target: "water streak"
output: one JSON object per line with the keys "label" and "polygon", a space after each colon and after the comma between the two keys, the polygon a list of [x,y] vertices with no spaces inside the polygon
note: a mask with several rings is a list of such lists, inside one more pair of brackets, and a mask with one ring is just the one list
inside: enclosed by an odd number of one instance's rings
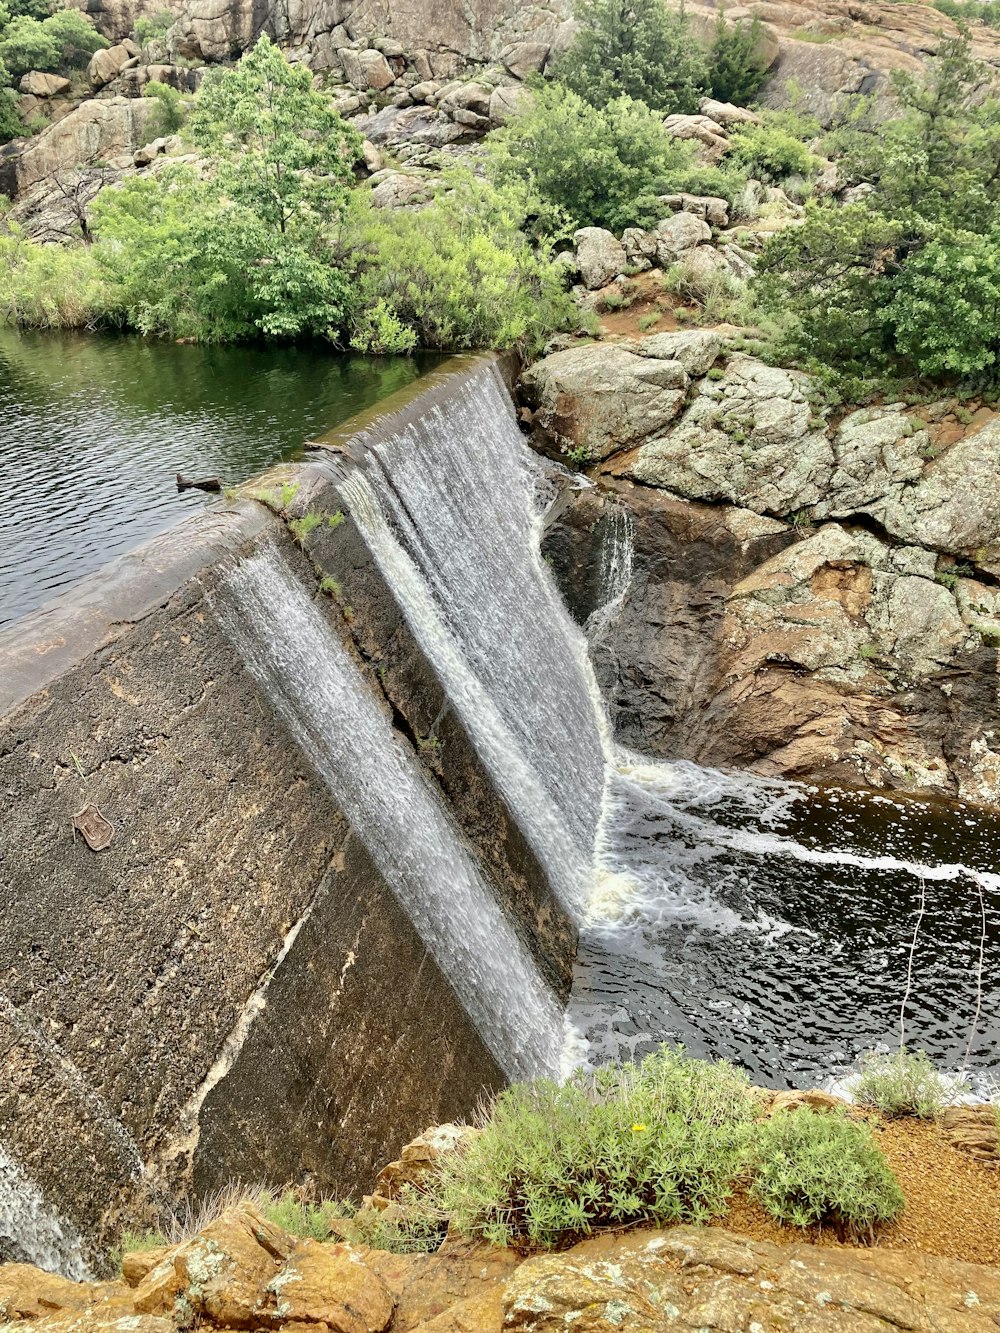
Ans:
{"label": "water streak", "polygon": [[277,551],[269,549],[241,562],[229,575],[215,604],[222,624],[350,822],[501,1068],[513,1079],[554,1072],[558,1067],[562,1011],[479,871],[439,793],[374,699],[371,685]]}
{"label": "water streak", "polygon": [[70,1224],[49,1207],[41,1192],[19,1164],[4,1147],[0,1144],[0,1253],[9,1249],[11,1256],[30,1262],[48,1271],[57,1272],[74,1280],[86,1280],[92,1276],[84,1258],[81,1238]]}
{"label": "water streak", "polygon": [[540,554],[541,518],[535,503],[537,462],[520,436],[508,395],[491,366],[468,376],[452,394],[389,434],[367,439],[360,471],[341,484],[352,514],[424,654],[436,669],[473,742],[555,887],[571,910],[584,911],[603,789],[607,736],[584,638],[571,621]]}

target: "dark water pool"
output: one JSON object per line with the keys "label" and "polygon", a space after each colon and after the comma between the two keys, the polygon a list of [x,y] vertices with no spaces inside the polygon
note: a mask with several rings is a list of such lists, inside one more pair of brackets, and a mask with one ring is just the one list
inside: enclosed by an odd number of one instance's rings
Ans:
{"label": "dark water pool", "polygon": [[844,1073],[866,1049],[906,1044],[928,1050],[942,1070],[967,1069],[978,1092],[989,1095],[995,1088],[1000,1033],[1000,814],[945,800],[890,799],[870,793],[818,789],[699,769],[695,765],[630,763],[626,758],[609,784],[601,849],[602,874],[591,924],[583,933],[572,1011],[598,1060],[641,1054],[661,1040],[682,1041],[697,1055],[732,1058],[770,1086],[810,1086]]}
{"label": "dark water pool", "polygon": [[174,479],[178,471],[188,476],[218,475],[226,485],[240,482],[273,462],[293,457],[306,439],[345,420],[416,378],[434,359],[341,357],[321,348],[209,347],[83,335],[22,335],[0,328],[0,478],[4,500],[0,510],[0,625],[11,622],[110,560],[189,514],[212,498],[199,491],[177,494]]}

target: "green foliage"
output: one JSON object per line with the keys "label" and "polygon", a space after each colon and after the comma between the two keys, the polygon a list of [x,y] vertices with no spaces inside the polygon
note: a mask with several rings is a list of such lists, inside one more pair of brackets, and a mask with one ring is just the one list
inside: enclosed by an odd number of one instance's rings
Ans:
{"label": "green foliage", "polygon": [[10,76],[4,64],[0,60],[0,145],[25,132],[17,109],[16,93],[10,85]]}
{"label": "green foliage", "polygon": [[762,36],[761,20],[755,16],[749,25],[742,20],[729,25],[721,12],[717,20],[714,41],[710,51],[708,63],[711,95],[715,99],[742,107],[751,105],[766,77],[767,70],[759,54]]}
{"label": "green foliage", "polygon": [[581,1074],[562,1087],[547,1081],[511,1087],[494,1102],[481,1132],[463,1152],[445,1157],[430,1192],[439,1210],[461,1231],[495,1243],[552,1246],[599,1229],[641,1223],[704,1222],[722,1213],[744,1158],[757,1101],[745,1077],[729,1065],[695,1061],[665,1047],[636,1066],[603,1069],[590,1078]]}
{"label": "green foliage", "polygon": [[893,1221],[906,1205],[903,1194],[867,1126],[851,1121],[844,1113],[819,1114],[802,1108],[789,1112],[779,1112],[757,1129],[753,1151],[754,1179],[750,1192],[776,1219],[795,1226],[832,1225],[842,1236],[870,1237],[876,1226]]}
{"label": "green foliage", "polygon": [[309,511],[300,517],[289,522],[288,526],[297,543],[302,545],[313,531],[324,523],[324,516],[316,511]]}
{"label": "green foliage", "polygon": [[315,232],[336,221],[346,208],[348,184],[361,149],[361,136],[339,116],[329,98],[313,89],[311,72],[303,65],[291,65],[264,34],[235,67],[218,75],[214,72],[205,78],[189,128],[194,143],[217,159],[218,183],[232,203],[252,211],[266,229],[284,234],[295,229]]}
{"label": "green foliage", "polygon": [[709,88],[709,79],[705,53],[694,39],[684,12],[667,12],[662,0],[575,0],[574,15],[581,26],[573,45],[557,64],[556,76],[577,94],[599,109],[623,96],[640,101],[663,114],[696,111],[699,99]]}
{"label": "green foliage", "polygon": [[151,42],[162,40],[173,25],[175,17],[171,12],[165,11],[153,16],[143,16],[136,20],[134,31],[134,40],[141,47],[147,47]]}
{"label": "green foliage", "polygon": [[333,336],[343,317],[349,294],[347,277],[333,261],[332,240],[348,204],[352,164],[360,149],[360,136],[340,119],[328,98],[314,90],[308,69],[290,66],[280,51],[264,36],[236,67],[206,80],[190,125],[192,138],[217,161],[214,178],[205,180],[183,165],[149,178],[133,179],[99,197],[94,209],[102,260],[117,291],[125,320],[142,332],[220,341],[266,334],[274,337]]}
{"label": "green foliage", "polygon": [[92,247],[69,248],[41,245],[31,241],[17,224],[9,224],[6,229],[0,228],[0,324],[7,323],[38,329],[93,326],[101,321],[110,299],[103,272]]}
{"label": "green foliage", "polygon": [[654,223],[664,213],[655,196],[687,187],[693,168],[693,148],[665,134],[659,118],[641,103],[622,96],[599,110],[559,83],[536,87],[528,106],[487,140],[487,170],[493,180],[502,185],[526,184],[539,217],[539,228],[550,235],[570,235],[578,226],[591,225],[605,227],[618,233],[627,226]]}
{"label": "green foliage", "polygon": [[57,12],[41,20],[24,13],[4,24],[0,22],[0,61],[13,79],[31,70],[54,71],[83,64],[97,50],[109,44],[98,32],[92,22],[79,11],[72,9]]}
{"label": "green foliage", "polygon": [[913,375],[982,381],[996,378],[1000,350],[1000,230],[995,221],[1000,200],[1000,104],[984,96],[988,73],[971,58],[967,34],[942,42],[934,67],[921,79],[898,73],[893,82],[901,114],[888,123],[878,123],[870,106],[861,103],[827,140],[827,150],[842,154],[841,177],[848,183],[869,180],[875,189],[861,202],[840,208],[830,202],[810,205],[804,225],[769,240],[760,265],[759,294],[766,307],[788,311],[796,320],[784,351],[806,364],[834,366],[844,377]]}
{"label": "green foliage", "polygon": [[117,1243],[111,1250],[110,1259],[113,1270],[120,1271],[125,1256],[131,1253],[164,1248],[168,1243],[166,1236],[160,1230],[150,1229],[139,1231],[127,1229],[120,1235]]}
{"label": "green foliage", "polygon": [[733,126],[729,159],[739,164],[748,175],[764,181],[779,181],[791,175],[814,176],[818,166],[818,160],[800,139],[780,122],[766,121],[762,123],[744,123]]}
{"label": "green foliage", "polygon": [[159,107],[155,125],[151,127],[155,132],[152,137],[176,133],[182,126],[184,119],[183,99],[179,91],[171,86],[156,80],[150,80],[143,90],[143,97],[158,101]]}
{"label": "green foliage", "polygon": [[355,200],[347,221],[344,239],[345,260],[354,270],[354,292],[349,327],[351,345],[358,350],[378,352],[406,350],[415,345],[453,349],[516,346],[535,352],[553,327],[570,327],[575,316],[560,273],[546,253],[533,250],[521,229],[525,206],[511,190],[493,188],[464,170],[450,175],[445,189],[430,205],[417,212],[373,209],[364,195]]}
{"label": "green foliage", "polygon": [[885,1054],[869,1052],[862,1058],[860,1075],[852,1086],[852,1096],[857,1103],[872,1107],[889,1116],[912,1116],[923,1119],[934,1119],[947,1105],[968,1088],[959,1081],[940,1075],[925,1051],[910,1052],[901,1047],[898,1052]]}

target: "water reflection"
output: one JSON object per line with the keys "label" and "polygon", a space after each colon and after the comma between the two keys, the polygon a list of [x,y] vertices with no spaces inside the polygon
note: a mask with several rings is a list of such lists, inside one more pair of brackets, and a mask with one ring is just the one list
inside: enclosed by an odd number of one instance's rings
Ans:
{"label": "water reflection", "polygon": [[174,475],[219,475],[226,484],[238,483],[275,461],[293,457],[307,438],[334,426],[409,383],[427,367],[431,359],[345,357],[322,348],[209,347],[83,335],[21,335],[0,328],[0,466],[4,499],[0,512],[0,625],[13,621],[70,584],[210,501],[203,492],[176,493]]}

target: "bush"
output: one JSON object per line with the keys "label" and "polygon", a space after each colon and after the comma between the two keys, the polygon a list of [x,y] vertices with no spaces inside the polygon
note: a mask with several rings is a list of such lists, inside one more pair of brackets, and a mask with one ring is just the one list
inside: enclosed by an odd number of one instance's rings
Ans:
{"label": "bush", "polygon": [[460,1231],[500,1244],[553,1246],[597,1230],[644,1223],[704,1222],[722,1213],[743,1163],[757,1100],[743,1075],[725,1063],[712,1064],[688,1059],[682,1052],[663,1048],[634,1067],[603,1069],[591,1078],[580,1075],[562,1087],[546,1081],[512,1087],[494,1101],[479,1136],[462,1152],[444,1158],[429,1192],[438,1208]]}
{"label": "bush", "polygon": [[779,181],[791,175],[806,176],[814,175],[818,167],[818,160],[800,139],[779,123],[745,123],[734,126],[728,158],[736,163],[750,176],[766,181]]}
{"label": "bush", "polygon": [[643,102],[663,114],[696,111],[699,99],[709,87],[706,56],[693,37],[685,14],[666,11],[662,0],[575,0],[574,15],[581,28],[571,48],[556,65],[557,78],[598,109],[623,96]]}
{"label": "bush", "polygon": [[174,15],[167,10],[151,17],[143,16],[136,20],[134,30],[134,40],[141,47],[146,47],[152,42],[162,40],[173,25],[175,20]]}
{"label": "bush", "polygon": [[104,274],[91,247],[68,248],[35,244],[15,223],[0,230],[0,324],[9,323],[40,329],[93,327],[106,317],[111,301]]}
{"label": "bush", "polygon": [[871,1052],[862,1058],[860,1074],[852,1086],[852,1096],[857,1103],[874,1108],[889,1116],[912,1116],[924,1119],[934,1119],[946,1105],[967,1089],[961,1081],[940,1075],[926,1052],[909,1052],[901,1048],[897,1053],[882,1054]]}
{"label": "bush", "polygon": [[575,314],[561,274],[545,253],[534,252],[520,228],[524,220],[523,206],[512,192],[494,189],[465,171],[450,175],[445,188],[431,204],[418,212],[375,209],[364,194],[354,199],[341,241],[344,262],[352,267],[354,279],[348,327],[351,345],[358,350],[377,352],[407,351],[416,346],[452,349],[520,347],[527,352],[536,352],[553,328],[572,326]]}
{"label": "bush", "polygon": [[82,13],[75,9],[60,11],[42,20],[25,15],[14,18],[0,29],[0,61],[15,79],[31,70],[51,71],[82,64],[97,50],[109,44]]}
{"label": "bush", "polygon": [[750,106],[768,74],[758,53],[762,37],[761,20],[755,16],[748,26],[743,20],[731,25],[726,22],[724,15],[720,13],[717,20],[714,40],[708,61],[711,96],[715,99],[742,107]]}
{"label": "bush", "polygon": [[540,229],[550,235],[567,236],[583,225],[601,226],[618,233],[629,225],[651,225],[664,213],[655,196],[679,189],[693,170],[693,148],[665,134],[660,119],[641,103],[621,97],[599,110],[559,83],[535,87],[533,97],[525,109],[487,139],[487,171],[494,183],[505,186],[526,185],[533,199]]}
{"label": "bush", "polygon": [[753,1161],[755,1176],[750,1192],[771,1215],[782,1222],[800,1227],[832,1225],[841,1237],[870,1238],[878,1225],[894,1221],[905,1205],[903,1194],[867,1126],[849,1120],[844,1113],[817,1114],[806,1108],[779,1113],[759,1127],[755,1137]]}
{"label": "bush", "polygon": [[153,136],[175,134],[182,126],[184,119],[183,99],[179,91],[171,86],[159,81],[151,80],[143,90],[143,97],[158,101],[159,107],[155,122],[151,127],[155,132]]}

